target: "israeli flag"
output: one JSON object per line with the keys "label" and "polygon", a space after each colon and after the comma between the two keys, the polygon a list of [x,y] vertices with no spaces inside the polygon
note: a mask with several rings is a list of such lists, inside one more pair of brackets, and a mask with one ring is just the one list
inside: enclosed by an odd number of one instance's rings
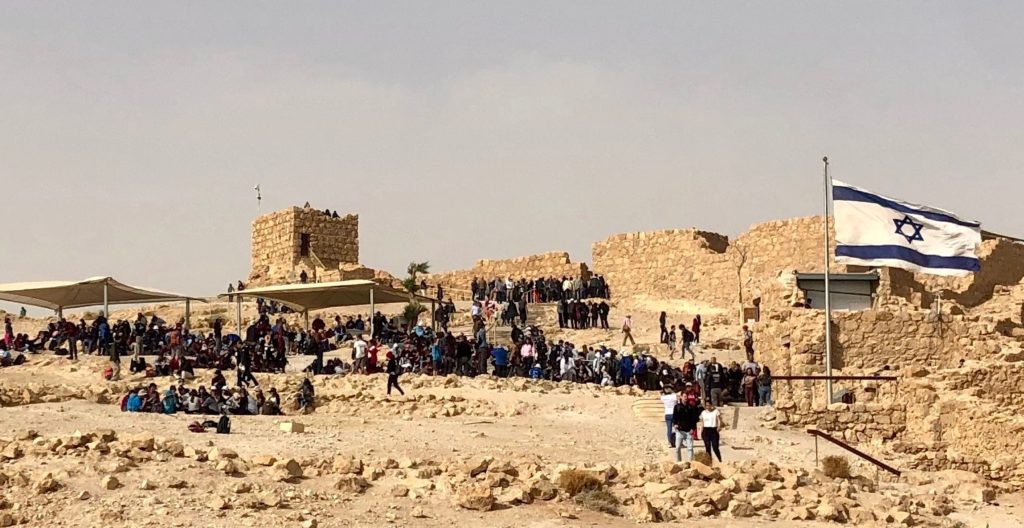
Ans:
{"label": "israeli flag", "polygon": [[848,264],[878,267],[886,266],[939,275],[962,276],[978,271],[981,265],[976,253],[981,240],[980,223],[961,219],[946,211],[904,202],[866,191],[839,181],[833,181],[832,190],[834,225],[836,240],[836,262]]}

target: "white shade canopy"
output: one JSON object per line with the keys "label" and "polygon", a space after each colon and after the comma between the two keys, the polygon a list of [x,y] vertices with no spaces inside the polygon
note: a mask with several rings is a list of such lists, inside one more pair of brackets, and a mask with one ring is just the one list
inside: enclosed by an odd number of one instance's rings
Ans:
{"label": "white shade canopy", "polygon": [[[232,297],[253,298],[258,297],[279,302],[301,310],[317,310],[326,308],[390,303],[409,302],[409,293],[382,285],[370,280],[347,280],[333,282],[279,285],[255,288],[221,294],[221,298]],[[415,299],[431,303],[432,299],[416,294]],[[371,289],[373,294],[372,300],[370,296]]]}
{"label": "white shade canopy", "polygon": [[126,285],[108,276],[101,276],[78,281],[49,281],[0,284],[0,300],[58,310],[110,304],[133,304],[174,301],[197,300],[205,302],[205,299],[157,290]]}

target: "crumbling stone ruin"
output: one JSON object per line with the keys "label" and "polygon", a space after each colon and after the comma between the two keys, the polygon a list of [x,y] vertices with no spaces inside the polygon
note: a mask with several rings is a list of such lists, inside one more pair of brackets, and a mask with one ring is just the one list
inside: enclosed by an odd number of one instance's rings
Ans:
{"label": "crumbling stone ruin", "polygon": [[[833,311],[833,375],[894,375],[899,381],[855,381],[834,383],[836,392],[851,397],[854,404],[827,402],[823,381],[778,381],[774,388],[777,412],[771,418],[780,425],[817,428],[863,447],[870,446],[896,456],[906,456],[912,468],[967,470],[1024,489],[1024,383],[1024,320],[1024,244],[986,234],[979,250],[982,271],[969,277],[955,278],[917,274],[892,268],[870,269],[831,263],[831,274],[877,274],[864,286],[871,291],[859,309]],[[592,245],[592,272],[605,276],[614,299],[684,299],[699,303],[737,323],[749,323],[755,333],[756,360],[771,366],[775,375],[824,375],[824,312],[818,304],[808,308],[807,274],[823,273],[823,219],[819,216],[761,223],[735,238],[694,229],[618,234]],[[453,289],[465,289],[471,277],[522,277],[574,275],[589,271],[584,263],[571,264],[566,253],[554,253],[557,257],[538,256],[498,261],[480,261],[470,270],[436,274],[428,278]],[[967,420],[968,416],[987,416],[986,420]]]}
{"label": "crumbling stone ruin", "polygon": [[307,207],[293,207],[260,216],[253,221],[251,268],[248,284],[254,286],[300,282],[301,275],[304,270],[309,282],[323,282],[352,279],[375,279],[375,271],[359,264],[358,215],[352,214],[336,217],[327,214],[323,211],[311,208]]}

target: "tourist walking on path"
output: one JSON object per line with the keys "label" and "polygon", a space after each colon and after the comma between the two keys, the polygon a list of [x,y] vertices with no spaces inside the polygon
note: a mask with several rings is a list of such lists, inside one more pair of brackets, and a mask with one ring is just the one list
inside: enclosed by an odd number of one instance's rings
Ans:
{"label": "tourist walking on path", "polygon": [[675,407],[679,401],[678,396],[672,391],[671,387],[666,386],[660,398],[664,406],[665,419],[667,439],[670,447],[673,448],[677,445],[674,433],[674,422],[673,420]]}
{"label": "tourist walking on path", "polygon": [[721,419],[720,413],[711,402],[705,402],[705,409],[700,415],[700,421],[701,427],[700,434],[704,441],[705,448],[709,456],[713,454],[721,463],[722,459],[720,449],[719,426]]}
{"label": "tourist walking on path", "polygon": [[694,318],[692,324],[692,331],[694,335],[693,343],[700,343],[700,335],[702,324],[702,320],[700,314],[697,314]]}
{"label": "tourist walking on path", "polygon": [[694,442],[697,431],[697,424],[700,419],[701,409],[697,404],[697,400],[694,395],[681,391],[678,397],[679,401],[673,409],[673,426],[675,434],[675,447],[676,461],[681,463],[681,450],[685,446],[688,452],[689,460],[694,460]]}
{"label": "tourist walking on path", "polygon": [[659,320],[660,332],[659,342],[663,343],[667,343],[669,335],[668,330],[666,325],[667,321],[667,315],[665,311],[660,312]]}
{"label": "tourist walking on path", "polygon": [[387,395],[390,396],[393,387],[402,395],[404,396],[404,392],[398,383],[399,371],[398,363],[393,353],[389,351],[387,354],[388,361],[386,366],[387,378]]}
{"label": "tourist walking on path", "polygon": [[632,327],[631,315],[627,315],[623,322],[622,328],[622,332],[624,335],[622,346],[626,346],[627,341],[632,345],[636,344],[635,340],[631,333]]}

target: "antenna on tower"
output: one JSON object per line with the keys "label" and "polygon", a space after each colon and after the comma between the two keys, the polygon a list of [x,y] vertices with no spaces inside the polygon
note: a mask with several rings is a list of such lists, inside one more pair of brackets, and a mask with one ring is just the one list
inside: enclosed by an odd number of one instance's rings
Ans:
{"label": "antenna on tower", "polygon": [[254,189],[256,192],[257,196],[257,200],[258,212],[262,211],[261,210],[261,191],[260,184],[255,184]]}

